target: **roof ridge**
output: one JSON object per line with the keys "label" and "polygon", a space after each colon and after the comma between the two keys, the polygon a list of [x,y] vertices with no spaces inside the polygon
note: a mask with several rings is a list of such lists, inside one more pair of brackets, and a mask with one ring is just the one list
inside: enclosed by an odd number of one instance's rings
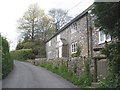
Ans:
{"label": "roof ridge", "polygon": [[78,15],[66,24],[57,32],[49,39],[46,41],[45,40],[46,43],[56,36],[61,32],[63,31],[74,22],[79,19],[81,18],[88,13],[88,11],[92,8],[94,4],[93,4],[90,6]]}

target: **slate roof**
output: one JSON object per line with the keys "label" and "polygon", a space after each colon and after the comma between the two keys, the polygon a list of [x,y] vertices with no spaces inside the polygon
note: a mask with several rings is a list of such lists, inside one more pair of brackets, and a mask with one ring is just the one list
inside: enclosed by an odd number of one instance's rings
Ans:
{"label": "slate roof", "polygon": [[61,32],[63,31],[76,21],[78,20],[87,14],[88,14],[88,12],[91,8],[92,10],[93,4],[90,6],[85,10],[73,19],[64,26],[57,32],[49,39],[46,41],[46,43],[56,36]]}

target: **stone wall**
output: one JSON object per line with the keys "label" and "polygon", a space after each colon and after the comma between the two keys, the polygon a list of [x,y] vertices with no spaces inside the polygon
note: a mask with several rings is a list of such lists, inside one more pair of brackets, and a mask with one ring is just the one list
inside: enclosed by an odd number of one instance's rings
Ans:
{"label": "stone wall", "polygon": [[49,46],[49,42],[46,43],[46,53],[47,51],[46,55],[47,53],[47,58],[50,59],[52,59],[58,57],[58,53],[57,50],[58,50],[56,46],[57,41],[56,43],[57,39],[57,37],[53,38],[51,41],[50,39],[51,43],[51,46]]}
{"label": "stone wall", "polygon": [[72,43],[77,42],[79,47],[81,48],[81,56],[88,56],[88,49],[87,34],[87,22],[86,17],[88,16],[84,15],[83,17],[74,22],[75,23],[77,24],[77,30],[75,32],[71,32],[71,26],[72,24],[69,26],[64,30],[57,35],[53,38],[50,40],[52,44],[50,45],[52,46],[49,46],[49,42],[46,43],[46,46],[47,58],[50,59],[48,56],[48,55],[50,52],[51,50],[51,55],[50,53],[51,59],[56,58],[58,58],[58,50],[56,46],[57,44],[57,36],[60,35],[60,39],[61,38],[65,39],[68,44],[68,48],[69,48],[68,52],[68,56],[71,57],[72,51],[71,53]]}
{"label": "stone wall", "polygon": [[[48,60],[45,58],[39,58],[34,60],[35,63],[45,63],[50,62],[54,65],[58,66],[58,67],[63,64],[67,67],[67,69],[72,71],[74,75],[80,76],[79,75],[84,72],[84,63],[86,59],[84,57],[80,58],[82,57],[76,57],[74,58],[64,58],[52,59]],[[75,71],[75,69],[76,69],[76,70]]]}
{"label": "stone wall", "polygon": [[[47,58],[38,58],[34,60],[30,60],[29,62],[34,64],[35,63],[42,63],[43,64],[51,62],[53,66],[61,67],[59,66],[64,65],[65,65],[68,70],[72,71],[73,75],[77,76],[81,75],[84,71],[84,67],[85,69],[84,65],[85,61],[87,58],[83,57],[75,57],[73,58],[65,58],[51,59],[48,60]],[[106,60],[99,60],[101,61],[97,61],[97,79],[99,80],[103,80],[108,71],[107,70],[107,64]],[[91,64],[90,67],[90,71],[93,79],[94,78],[94,74],[93,76],[94,72],[94,69],[91,67]],[[91,70],[92,68],[93,70]]]}

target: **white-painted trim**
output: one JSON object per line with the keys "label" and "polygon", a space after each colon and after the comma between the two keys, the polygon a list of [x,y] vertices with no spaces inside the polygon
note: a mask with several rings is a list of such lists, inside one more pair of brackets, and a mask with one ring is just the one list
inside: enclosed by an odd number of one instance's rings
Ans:
{"label": "white-painted trim", "polygon": [[53,45],[52,44],[51,39],[48,43],[49,46]]}
{"label": "white-painted trim", "polygon": [[59,58],[63,57],[62,56],[62,47],[59,47]]}
{"label": "white-painted trim", "polygon": [[59,56],[60,59],[62,56],[62,46],[63,44],[60,38],[60,33],[58,36],[57,34],[57,39],[56,46],[58,50]]}
{"label": "white-painted trim", "polygon": [[97,44],[101,44],[105,43],[106,40],[107,42],[111,41],[111,37],[108,39],[106,39],[106,33],[105,35],[102,31],[103,35],[103,39],[105,40],[101,41],[101,39],[100,41],[101,37],[100,33],[101,31],[98,32],[99,39],[99,43]]}
{"label": "white-painted trim", "polygon": [[[73,42],[71,45],[71,54],[72,52],[72,54],[77,52],[77,47],[78,47],[77,43],[78,42]],[[75,48],[72,47],[74,44],[77,45],[76,47],[76,51],[73,52],[72,48],[73,49]]]}

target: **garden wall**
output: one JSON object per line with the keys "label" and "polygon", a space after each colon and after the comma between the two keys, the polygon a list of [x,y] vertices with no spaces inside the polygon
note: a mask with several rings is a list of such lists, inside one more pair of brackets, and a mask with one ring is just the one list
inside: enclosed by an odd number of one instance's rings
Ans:
{"label": "garden wall", "polygon": [[36,61],[30,61],[33,63],[45,63],[50,62],[54,65],[58,66],[59,68],[60,65],[64,65],[68,68],[67,69],[72,71],[74,75],[78,75],[77,76],[81,74],[83,71],[84,73],[84,61],[87,59],[79,57],[74,57],[76,58],[64,58],[52,59],[48,60],[45,58],[38,58],[34,60]]}
{"label": "garden wall", "polygon": [[[33,61],[32,59],[31,62],[32,63],[44,63],[42,64],[49,62],[53,63],[51,64],[54,65],[55,65],[59,67],[60,65],[64,65],[68,68],[67,69],[72,71],[75,76],[77,76],[81,75],[84,71],[85,68],[84,65],[86,58],[76,57],[72,58],[64,58],[52,59],[48,60],[45,58],[38,58]],[[107,73],[107,64],[106,60],[99,60],[101,61],[97,61],[97,79],[99,80],[103,80]],[[92,77],[94,77],[93,73],[94,75],[94,69],[93,69],[89,72],[91,72]],[[92,67],[90,66],[90,68],[94,68]]]}

